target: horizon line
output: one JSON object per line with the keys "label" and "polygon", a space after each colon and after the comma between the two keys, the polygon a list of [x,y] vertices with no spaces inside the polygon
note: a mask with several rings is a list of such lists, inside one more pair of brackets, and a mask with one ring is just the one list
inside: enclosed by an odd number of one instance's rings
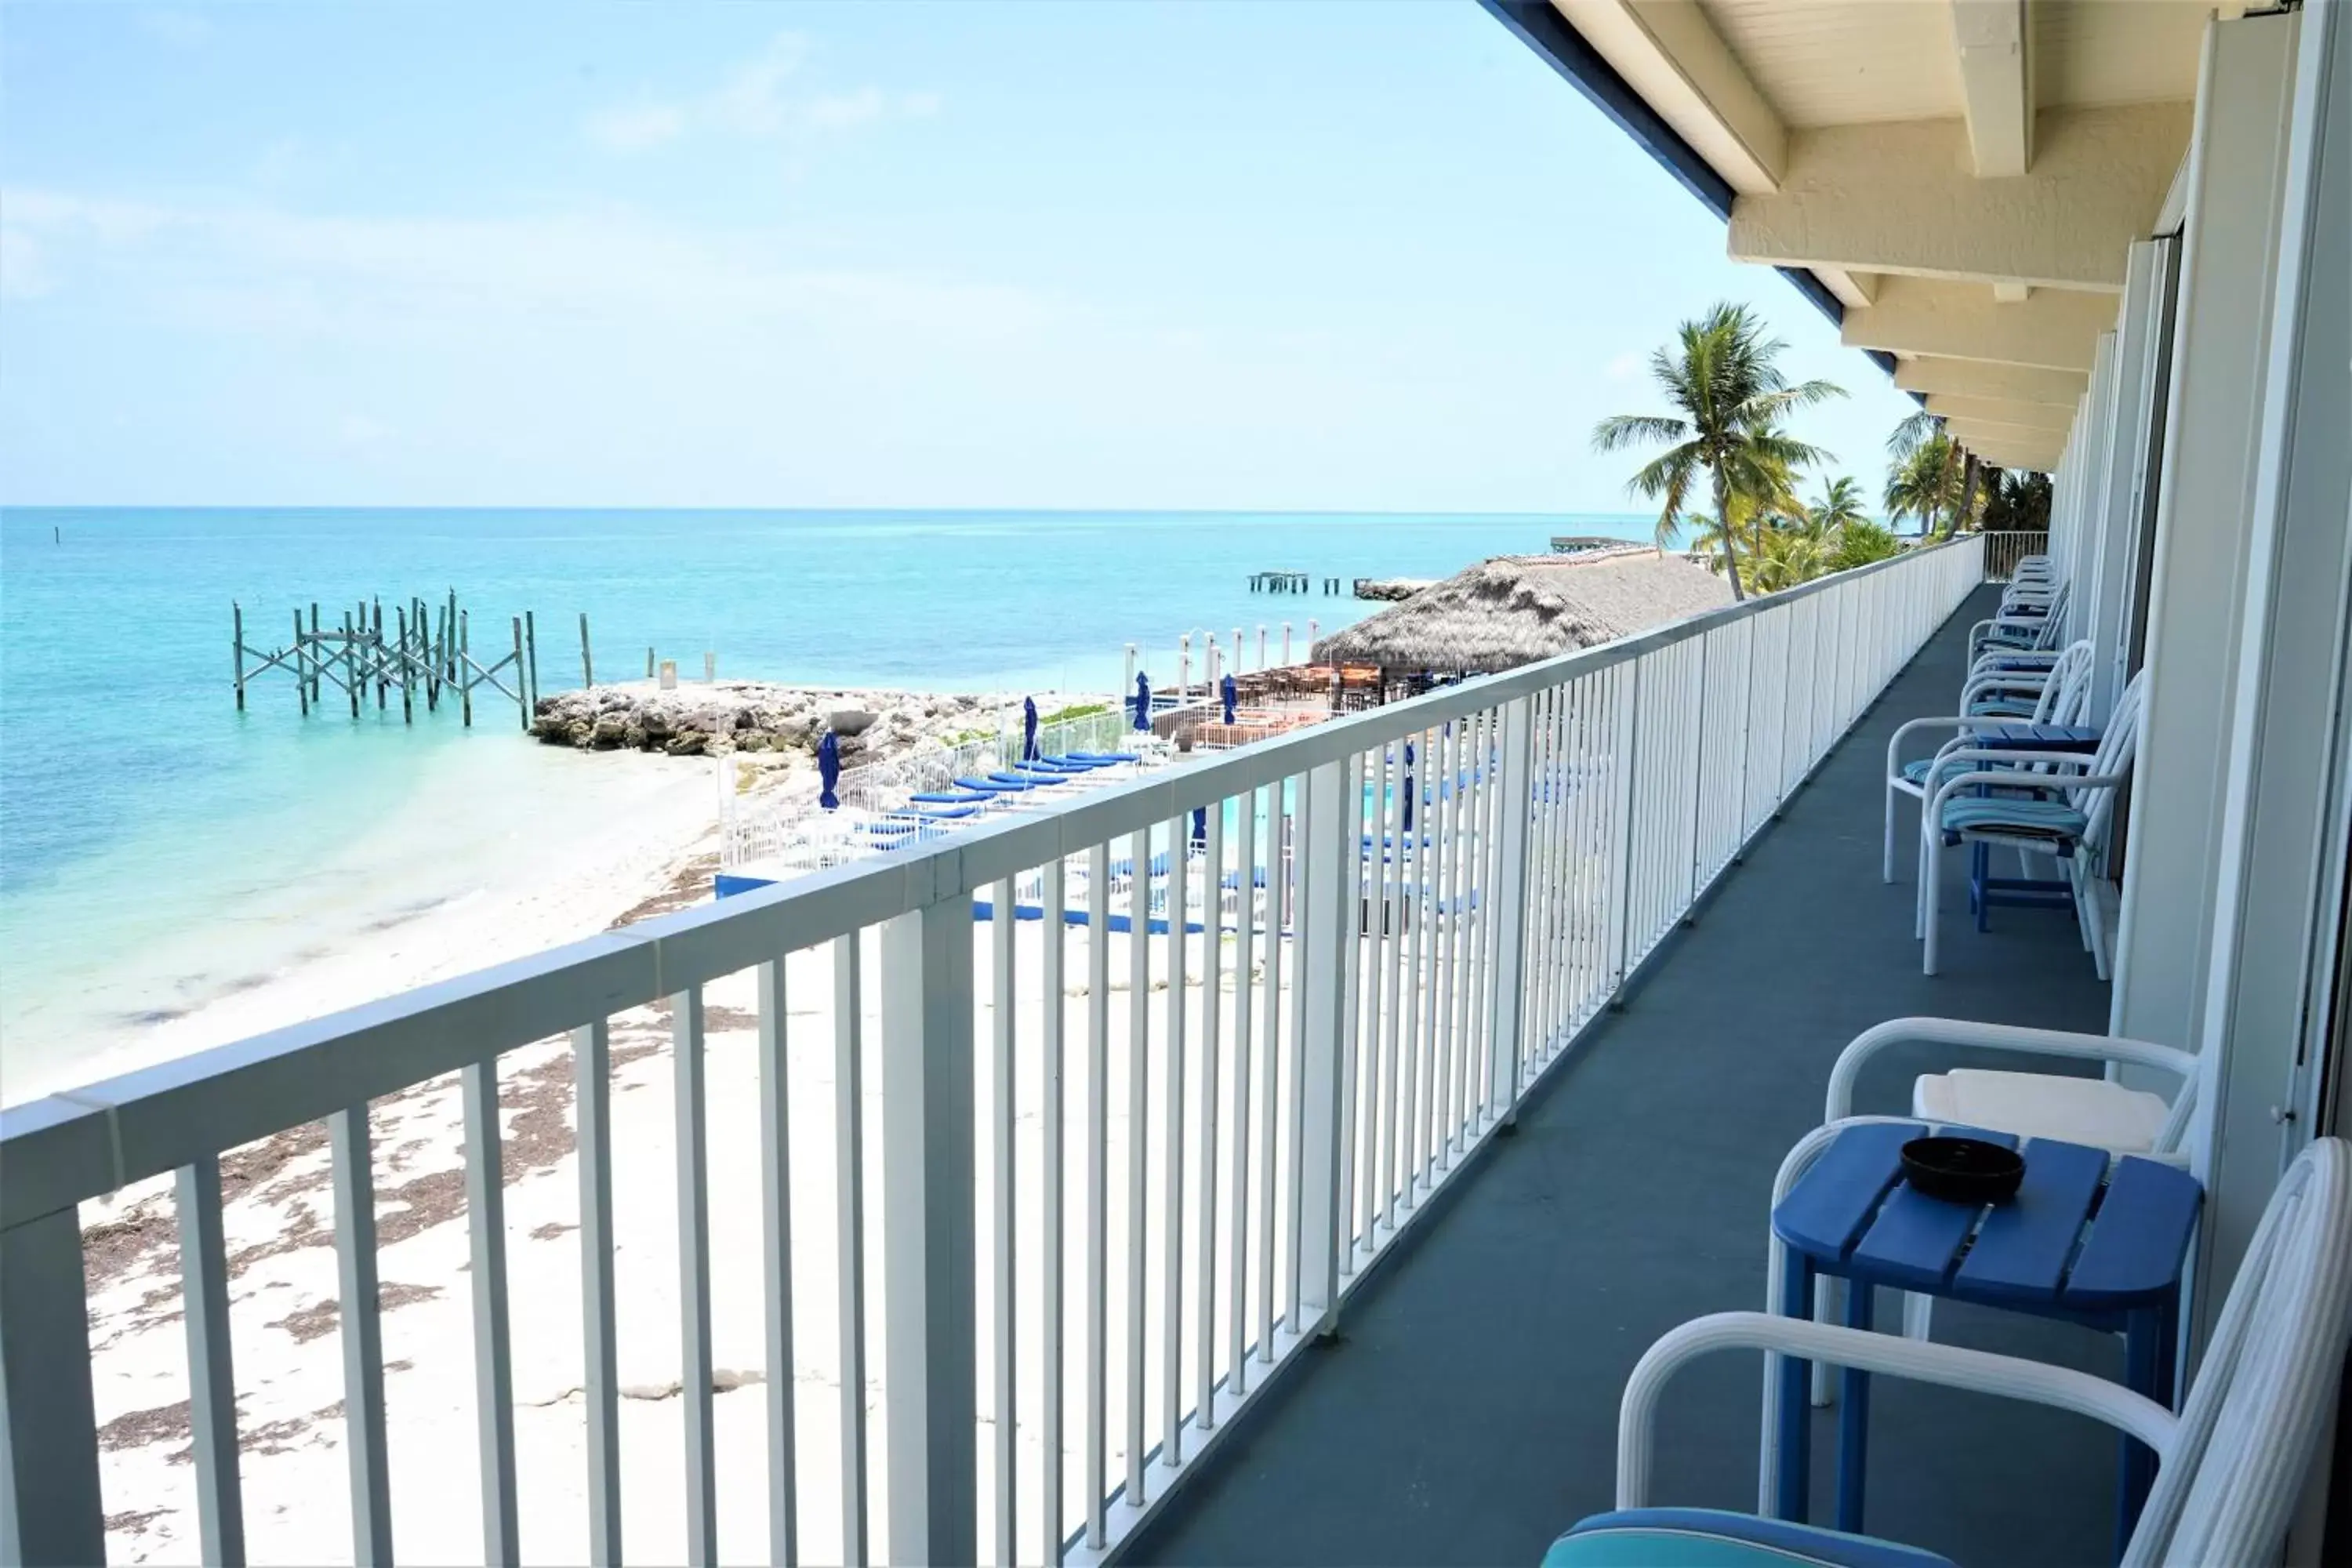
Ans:
{"label": "horizon line", "polygon": [[854,513],[1066,516],[1248,516],[1443,518],[1636,518],[1652,521],[1649,512],[1584,510],[1496,510],[1439,509],[1234,507],[919,506],[873,505],[842,506],[510,503],[286,502],[252,503],[38,502],[0,502],[0,512],[129,511],[284,512],[289,511],[474,511],[596,513],[681,512]]}

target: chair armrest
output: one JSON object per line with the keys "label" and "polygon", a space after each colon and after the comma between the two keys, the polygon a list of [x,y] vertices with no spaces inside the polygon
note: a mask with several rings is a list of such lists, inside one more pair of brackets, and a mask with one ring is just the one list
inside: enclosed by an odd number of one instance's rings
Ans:
{"label": "chair armrest", "polygon": [[1629,1375],[1621,1405],[1616,1506],[1621,1510],[1647,1507],[1655,1408],[1665,1382],[1690,1359],[1721,1350],[1749,1349],[2030,1402],[2091,1416],[2147,1445],[2163,1463],[2170,1452],[2179,1419],[2155,1402],[2103,1377],[2019,1358],[1757,1312],[1736,1311],[1713,1314],[1684,1322],[1654,1342]]}
{"label": "chair armrest", "polygon": [[1892,1019],[1864,1031],[1843,1047],[1831,1071],[1825,1103],[1824,1122],[1836,1121],[1850,1116],[1853,1084],[1864,1064],[1880,1052],[1898,1044],[1986,1047],[2032,1055],[2146,1067],[2168,1072],[2193,1085],[2198,1061],[2194,1053],[2168,1046],[2127,1037],[1926,1016]]}
{"label": "chair armrest", "polygon": [[1973,676],[1965,683],[1961,696],[1961,706],[1968,706],[1979,697],[1992,693],[2006,693],[2040,698],[2049,686],[2053,672],[2045,670],[2035,672],[2000,672]]}
{"label": "chair armrest", "polygon": [[[2051,769],[2070,768],[2080,770],[2087,768],[2094,759],[2083,753],[2053,751],[2028,746],[2004,747],[1981,744],[1964,744],[1957,738],[1939,752],[1938,760],[1944,763],[1991,763],[2005,765],[2030,763],[2043,765]],[[2079,774],[2043,773],[2053,784],[2071,787],[2081,781]],[[2004,782],[2017,782],[2013,774],[2004,774]]]}
{"label": "chair armrest", "polygon": [[1948,715],[1917,718],[1905,722],[1890,737],[1887,752],[1887,773],[1891,778],[1899,772],[1899,749],[1904,739],[1914,732],[1935,728],[1948,728],[1958,730],[1982,721],[1982,716]]}
{"label": "chair armrest", "polygon": [[[2129,782],[2129,773],[2100,774],[2044,774],[2042,785],[2035,786],[2031,777],[2021,777],[2016,772],[1978,771],[1961,773],[1947,780],[1928,802],[1922,816],[1922,834],[1934,831],[1930,825],[1940,822],[1942,805],[1957,792],[1985,784],[2016,787],[2043,787],[2072,792],[2086,789],[2115,789]],[[2019,752],[1990,753],[1999,760],[2008,762],[2038,754]],[[1950,760],[1960,761],[1973,760],[1971,752],[1955,752]],[[2041,756],[2054,761],[2047,752]]]}

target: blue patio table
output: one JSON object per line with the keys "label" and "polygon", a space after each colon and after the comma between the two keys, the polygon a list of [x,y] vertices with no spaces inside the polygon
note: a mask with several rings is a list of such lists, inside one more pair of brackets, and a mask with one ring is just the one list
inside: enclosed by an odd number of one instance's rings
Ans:
{"label": "blue patio table", "polygon": [[[2126,1336],[2125,1384],[2170,1407],[2181,1271],[2203,1194],[2195,1179],[2176,1167],[2132,1155],[2113,1162],[2105,1151],[2048,1139],[2024,1142],[2024,1180],[2014,1200],[1989,1207],[1928,1198],[1905,1182],[1899,1154],[1902,1144],[1930,1131],[1920,1122],[1859,1123],[1834,1138],[1772,1213],[1773,1231],[1790,1251],[1779,1314],[1808,1317],[1818,1277],[1848,1280],[1846,1322],[1869,1330],[1876,1285],[2055,1319]],[[1784,1357],[1777,1390],[1780,1465],[1776,1515],[1805,1522],[1810,1485],[1810,1364]],[[1842,1372],[1836,1528],[1862,1532],[1869,1375],[1849,1369]],[[2116,1542],[2120,1555],[2153,1479],[2154,1458],[2142,1445],[2123,1439]],[[1940,1129],[2017,1147],[2014,1137],[1964,1129]]]}

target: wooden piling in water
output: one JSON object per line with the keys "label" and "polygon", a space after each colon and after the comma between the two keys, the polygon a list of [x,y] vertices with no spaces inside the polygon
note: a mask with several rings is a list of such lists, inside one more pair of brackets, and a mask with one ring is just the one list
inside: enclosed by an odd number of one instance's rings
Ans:
{"label": "wooden piling in water", "polygon": [[656,649],[650,646],[647,650],[646,671],[646,678],[651,680],[656,675]]}
{"label": "wooden piling in water", "polygon": [[531,708],[525,694],[523,635],[521,616],[514,616],[512,620],[513,651],[516,687],[518,695],[521,727],[526,734],[531,730]]}
{"label": "wooden piling in water", "polygon": [[581,612],[580,618],[581,651],[583,665],[583,689],[593,687],[588,616],[585,612]]}
{"label": "wooden piling in water", "polygon": [[413,724],[413,707],[411,667],[408,656],[409,631],[405,607],[395,606],[395,631],[398,640],[400,658],[398,679],[403,702],[404,724]]}
{"label": "wooden piling in water", "polygon": [[[362,717],[368,687],[373,683],[379,714],[388,714],[393,690],[398,688],[404,725],[414,725],[420,688],[428,711],[436,711],[443,687],[454,688],[467,727],[471,727],[473,689],[483,685],[516,702],[524,731],[534,727],[539,692],[535,613],[509,615],[509,647],[483,663],[471,655],[469,614],[452,592],[435,603],[415,596],[395,599],[387,619],[382,595],[360,595],[344,607],[340,628],[326,627],[319,601],[310,602],[307,627],[302,605],[292,607],[292,641],[275,649],[247,643],[242,602],[231,600],[233,693],[239,712],[247,710],[248,687],[273,668],[293,676],[300,710],[306,717],[323,701],[324,683],[331,679],[343,689],[351,718]],[[581,616],[583,674],[593,679],[585,614]]]}

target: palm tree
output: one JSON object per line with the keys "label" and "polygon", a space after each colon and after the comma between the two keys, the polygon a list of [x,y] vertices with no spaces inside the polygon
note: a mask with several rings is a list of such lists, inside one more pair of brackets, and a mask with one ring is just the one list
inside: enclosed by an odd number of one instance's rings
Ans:
{"label": "palm tree", "polygon": [[1806,524],[1819,533],[1832,534],[1853,523],[1867,521],[1858,483],[1848,475],[1825,480],[1822,499],[1806,509]]}
{"label": "palm tree", "polygon": [[1892,530],[1866,518],[1858,518],[1840,529],[1826,569],[1833,571],[1848,570],[1897,554],[1904,548]]}
{"label": "palm tree", "polygon": [[1886,511],[1892,519],[1917,518],[1924,534],[1948,516],[1956,521],[1965,496],[1965,465],[1958,447],[1938,428],[1898,453],[1888,479],[1884,499]]}
{"label": "palm tree", "polygon": [[1595,426],[1594,448],[1604,453],[1639,445],[1664,444],[1669,449],[1639,470],[1629,482],[1630,492],[1661,503],[1657,542],[1662,550],[1675,541],[1685,504],[1703,481],[1714,503],[1716,544],[1737,599],[1745,597],[1736,552],[1743,521],[1735,514],[1738,500],[1769,504],[1787,493],[1789,473],[1824,456],[1776,428],[1786,415],[1844,394],[1831,382],[1816,380],[1792,385],[1773,363],[1786,344],[1764,338],[1761,324],[1744,308],[1722,302],[1699,319],[1680,324],[1675,343],[1654,352],[1650,367],[1674,414],[1614,416]]}
{"label": "palm tree", "polygon": [[2053,489],[2048,476],[2036,472],[1994,470],[1980,524],[1988,531],[2041,531],[2048,528]]}
{"label": "palm tree", "polygon": [[1770,593],[1791,587],[1835,569],[1836,535],[1819,532],[1810,521],[1794,527],[1764,531],[1755,542],[1751,552],[1751,584],[1760,592]]}

